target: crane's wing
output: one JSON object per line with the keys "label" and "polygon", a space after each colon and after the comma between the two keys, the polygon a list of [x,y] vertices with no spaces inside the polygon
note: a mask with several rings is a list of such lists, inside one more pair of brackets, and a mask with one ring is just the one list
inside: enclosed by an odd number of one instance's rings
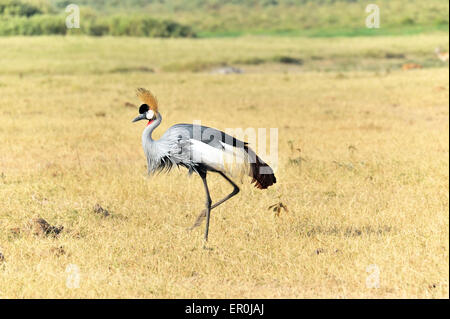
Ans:
{"label": "crane's wing", "polygon": [[198,125],[188,124],[176,124],[168,130],[178,130],[180,129],[185,131],[189,138],[205,143],[211,146],[219,149],[223,149],[223,143],[232,146],[242,148],[248,143],[239,140],[219,130],[210,127]]}
{"label": "crane's wing", "polygon": [[170,149],[168,157],[171,162],[187,167],[191,171],[208,170],[219,171],[234,177],[238,177],[242,178],[245,175],[249,175],[258,188],[266,188],[276,182],[272,169],[251,150],[246,143],[216,129],[204,126],[189,124],[177,124],[168,129],[158,142],[165,143],[166,149]]}
{"label": "crane's wing", "polygon": [[162,159],[168,163],[180,165],[187,167],[190,171],[207,170],[215,170],[225,172],[227,171],[225,165],[228,161],[223,157],[234,152],[234,148],[242,150],[247,144],[219,130],[203,126],[188,124],[178,124],[169,128],[157,142],[159,150],[163,150]]}

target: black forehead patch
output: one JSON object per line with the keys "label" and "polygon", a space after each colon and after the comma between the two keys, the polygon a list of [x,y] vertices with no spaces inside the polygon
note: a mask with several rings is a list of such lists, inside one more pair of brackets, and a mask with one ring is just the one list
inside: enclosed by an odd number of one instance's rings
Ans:
{"label": "black forehead patch", "polygon": [[145,112],[149,111],[149,106],[146,104],[142,104],[139,109],[139,113],[142,114],[147,113]]}

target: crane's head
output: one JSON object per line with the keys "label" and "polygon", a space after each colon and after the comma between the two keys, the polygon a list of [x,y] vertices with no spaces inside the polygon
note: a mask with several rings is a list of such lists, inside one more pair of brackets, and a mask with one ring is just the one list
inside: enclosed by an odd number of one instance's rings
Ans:
{"label": "crane's head", "polygon": [[155,120],[156,118],[156,113],[152,110],[150,109],[149,105],[145,104],[142,104],[139,109],[139,111],[140,115],[133,120],[132,122],[136,122],[142,120],[148,120],[149,122],[149,124]]}
{"label": "crane's head", "polygon": [[136,122],[142,120],[148,120],[150,125],[157,117],[158,113],[158,103],[156,97],[149,91],[145,89],[141,88],[137,90],[137,96],[145,103],[140,106],[139,111],[140,115],[133,120],[132,122]]}

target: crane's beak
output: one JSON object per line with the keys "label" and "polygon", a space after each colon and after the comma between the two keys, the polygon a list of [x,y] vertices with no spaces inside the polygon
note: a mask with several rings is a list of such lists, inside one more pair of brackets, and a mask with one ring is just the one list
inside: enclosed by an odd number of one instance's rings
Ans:
{"label": "crane's beak", "polygon": [[142,120],[145,120],[146,119],[146,115],[145,114],[141,114],[133,120],[132,123]]}

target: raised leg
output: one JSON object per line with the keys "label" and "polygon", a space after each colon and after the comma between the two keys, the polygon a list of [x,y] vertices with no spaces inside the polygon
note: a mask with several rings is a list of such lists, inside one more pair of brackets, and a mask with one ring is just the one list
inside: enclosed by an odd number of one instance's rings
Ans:
{"label": "raised leg", "polygon": [[205,237],[204,235],[205,241],[208,241],[209,224],[210,220],[211,203],[212,203],[209,191],[207,184],[206,173],[203,174],[201,174],[201,177],[204,185],[206,197],[206,204],[205,202],[206,210],[206,219]]}
{"label": "raised leg", "polygon": [[[238,194],[240,190],[238,186],[230,179],[224,174],[222,172],[218,172],[221,176],[229,182],[233,187],[234,188],[232,192],[228,195],[211,206],[210,209],[211,210],[216,207],[222,204],[234,196]],[[205,208],[200,214],[197,218],[194,224],[189,230],[191,230],[201,225],[202,222],[205,217],[207,217],[207,211]]]}

